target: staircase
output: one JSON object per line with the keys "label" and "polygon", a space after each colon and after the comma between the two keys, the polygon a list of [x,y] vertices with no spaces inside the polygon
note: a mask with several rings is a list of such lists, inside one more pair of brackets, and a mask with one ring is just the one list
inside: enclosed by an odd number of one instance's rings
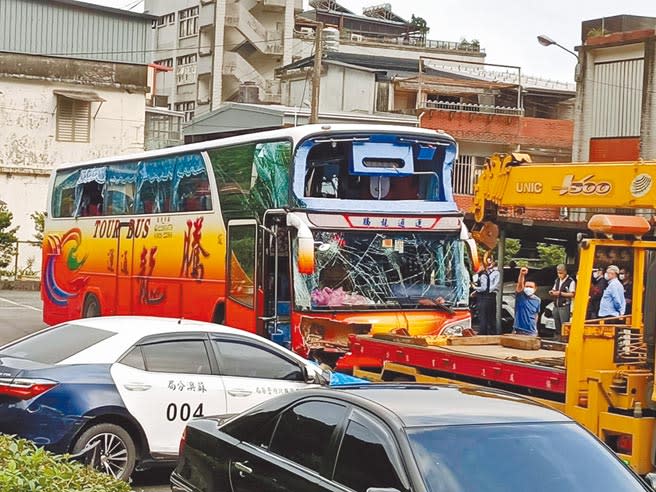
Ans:
{"label": "staircase", "polygon": [[247,41],[251,43],[257,50],[264,54],[273,54],[278,55],[282,54],[283,48],[281,35],[276,32],[267,31],[257,18],[251,14],[250,9],[257,4],[257,0],[248,0],[226,4],[225,26],[237,29]]}

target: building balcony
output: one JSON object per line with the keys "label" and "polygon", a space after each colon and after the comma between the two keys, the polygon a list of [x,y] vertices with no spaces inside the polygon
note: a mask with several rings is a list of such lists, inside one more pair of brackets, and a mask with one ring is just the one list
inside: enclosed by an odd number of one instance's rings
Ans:
{"label": "building balcony", "polygon": [[[286,6],[286,0],[257,0],[262,6],[265,11],[277,11],[284,10]],[[303,7],[303,3],[302,0],[294,0],[294,9],[297,11],[302,11]]]}
{"label": "building balcony", "polygon": [[420,120],[420,127],[443,130],[451,135],[457,140],[473,142],[506,145],[514,147],[518,145],[522,147],[545,149],[554,149],[571,153],[573,138],[573,120],[568,120],[526,117],[520,108],[494,107],[479,105],[459,105],[449,106],[437,102],[433,108],[429,103],[425,104],[424,113]]}
{"label": "building balcony", "polygon": [[347,44],[352,43],[356,44],[375,45],[382,45],[386,46],[395,45],[401,47],[415,49],[423,51],[440,53],[449,52],[453,52],[472,55],[485,56],[485,51],[478,42],[471,42],[463,41],[459,42],[451,41],[410,38],[396,37],[372,36],[344,31],[341,34],[341,41]]}

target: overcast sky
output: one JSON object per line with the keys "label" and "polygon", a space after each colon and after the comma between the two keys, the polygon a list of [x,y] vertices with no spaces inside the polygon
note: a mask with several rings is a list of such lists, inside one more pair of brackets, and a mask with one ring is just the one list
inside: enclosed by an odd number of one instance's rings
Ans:
{"label": "overcast sky", "polygon": [[[387,0],[395,13],[409,20],[412,14],[423,17],[430,27],[429,38],[450,41],[478,39],[487,54],[486,62],[521,66],[523,73],[563,81],[572,81],[576,62],[574,57],[555,46],[543,47],[536,40],[537,35],[545,34],[571,50],[581,42],[580,37],[581,21],[606,16],[624,14],[656,16],[656,1],[650,0],[530,0]],[[361,13],[363,7],[385,2],[374,0],[340,0],[341,5],[356,13]],[[91,2],[122,8],[133,4],[138,0],[86,0]],[[139,10],[143,5],[139,5],[135,10]],[[161,0],[164,5],[168,0]]]}

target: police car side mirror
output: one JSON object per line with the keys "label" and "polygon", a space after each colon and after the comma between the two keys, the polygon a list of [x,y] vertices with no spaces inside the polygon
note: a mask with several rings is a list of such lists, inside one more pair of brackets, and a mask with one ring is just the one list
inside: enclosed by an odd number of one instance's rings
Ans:
{"label": "police car side mirror", "polygon": [[644,479],[647,483],[651,489],[656,491],[656,473],[652,472],[651,472],[646,475]]}
{"label": "police car side mirror", "polygon": [[307,365],[301,365],[301,370],[303,375],[303,379],[306,383],[311,384],[317,383],[316,378],[317,380],[316,375],[314,371],[311,371]]}

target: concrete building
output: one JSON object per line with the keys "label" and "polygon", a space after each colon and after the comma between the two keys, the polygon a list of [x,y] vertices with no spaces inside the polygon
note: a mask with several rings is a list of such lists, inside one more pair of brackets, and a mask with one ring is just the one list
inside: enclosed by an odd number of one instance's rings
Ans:
{"label": "concrete building", "polygon": [[[30,217],[32,212],[45,210],[48,177],[52,168],[59,164],[143,150],[147,84],[147,50],[153,17],[69,0],[38,2],[30,0],[1,0],[0,5],[0,132],[3,137],[0,147],[0,198],[14,215],[14,224],[19,226],[19,240],[26,241],[33,240],[34,224]],[[29,257],[36,259],[32,269],[39,271],[40,249],[21,243],[19,268],[24,268]]]}
{"label": "concrete building", "polygon": [[[619,15],[611,17],[583,21],[581,31],[581,45],[577,47],[579,55],[578,80],[573,151],[574,160],[596,162],[609,161],[656,160],[656,17]],[[573,209],[568,212],[568,220],[584,223],[593,213],[618,212],[611,209]],[[639,210],[634,212],[650,218],[654,215],[654,210]],[[623,209],[622,213],[635,213]]]}
{"label": "concrete building", "polygon": [[185,113],[186,121],[209,111],[216,111],[224,101],[248,103],[283,104],[279,82],[274,75],[276,69],[312,55],[315,41],[315,22],[322,21],[325,27],[337,28],[340,33],[339,52],[371,56],[390,56],[399,58],[416,59],[423,55],[440,55],[455,60],[484,60],[485,54],[478,43],[435,41],[420,37],[412,25],[392,13],[387,5],[366,9],[362,15],[351,12],[333,0],[311,0],[311,9],[301,13],[303,0],[145,0],[145,11],[158,16],[153,59],[157,65],[171,67],[171,71],[157,75],[156,105]]}
{"label": "concrete building", "polygon": [[217,108],[223,100],[237,100],[241,86],[248,84],[254,92],[254,102],[277,102],[277,90],[273,75],[274,68],[292,61],[292,45],[295,14],[302,10],[302,0],[209,0],[145,0],[144,11],[158,16],[154,37],[154,60],[157,65],[173,68],[170,72],[162,72],[157,75],[156,105],[184,113],[187,123],[195,116]]}
{"label": "concrete building", "polygon": [[619,15],[600,19],[589,20],[582,23],[581,44],[578,48],[580,63],[575,123],[574,158],[581,161],[656,159],[656,17]]}

